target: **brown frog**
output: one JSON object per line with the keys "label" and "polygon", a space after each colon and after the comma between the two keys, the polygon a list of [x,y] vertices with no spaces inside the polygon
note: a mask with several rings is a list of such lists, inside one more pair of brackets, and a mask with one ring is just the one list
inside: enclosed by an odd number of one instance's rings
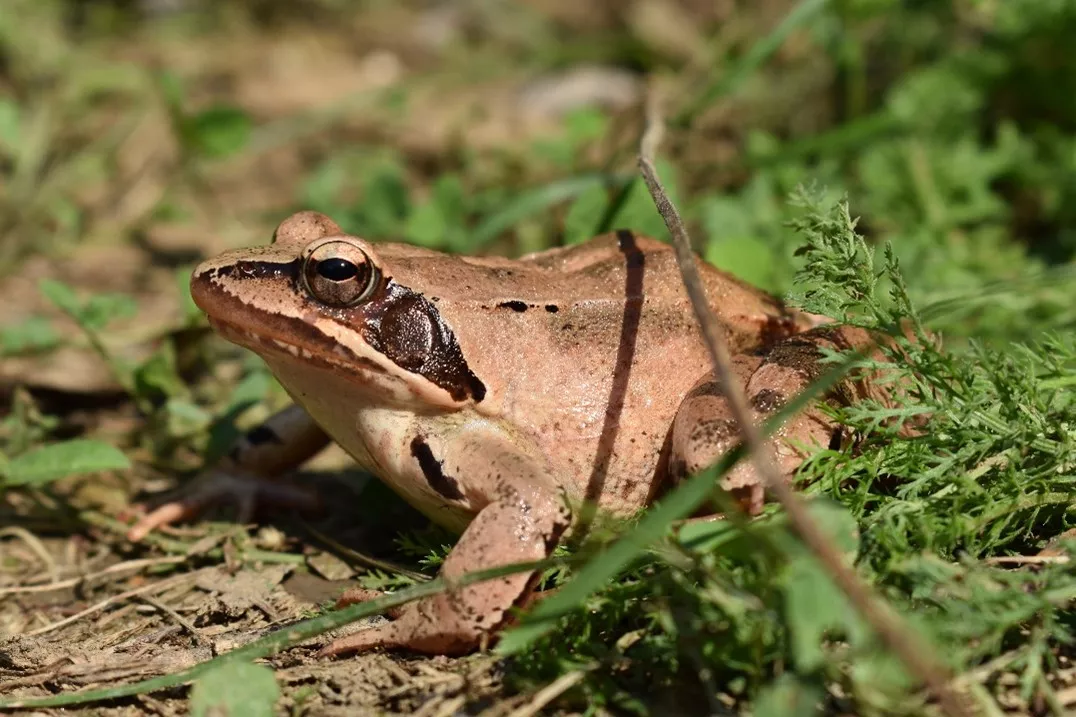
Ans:
{"label": "brown frog", "polygon": [[[259,354],[296,403],[247,435],[218,472],[272,477],[287,473],[333,440],[430,519],[462,534],[442,569],[446,576],[549,556],[585,500],[619,515],[635,513],[689,474],[710,465],[738,441],[737,429],[715,378],[670,246],[623,229],[572,247],[552,249],[515,259],[455,256],[403,244],[371,243],[349,235],[324,215],[304,211],[283,221],[269,246],[227,252],[198,266],[191,280],[193,298],[222,337]],[[865,344],[865,333],[828,327],[710,265],[699,263],[709,303],[722,322],[738,374],[758,419],[773,411],[818,374],[819,346],[843,348]],[[467,652],[492,637],[533,590],[536,574],[518,574],[454,590],[407,606],[393,621],[335,641],[324,652],[334,654],[387,645],[443,654]],[[772,440],[780,470],[790,477],[811,445],[831,445],[840,433],[816,408],[794,416]],[[134,540],[227,494],[248,503],[266,487],[233,481],[213,484],[147,515],[129,533]],[[750,514],[762,508],[763,488],[745,461],[722,481]],[[365,599],[369,592],[356,590],[344,602]]]}

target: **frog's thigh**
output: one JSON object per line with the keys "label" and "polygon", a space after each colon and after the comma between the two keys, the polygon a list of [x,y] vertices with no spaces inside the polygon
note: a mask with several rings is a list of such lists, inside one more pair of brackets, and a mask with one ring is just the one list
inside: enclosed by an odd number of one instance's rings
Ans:
{"label": "frog's thigh", "polygon": [[234,443],[221,467],[226,470],[231,468],[265,477],[280,475],[294,470],[329,444],[330,438],[299,404],[291,404],[273,415],[248,432]]}
{"label": "frog's thigh", "polygon": [[[712,372],[699,379],[685,397],[676,414],[671,428],[669,470],[670,480],[677,482],[710,466],[737,443],[739,434],[734,416],[722,392],[719,380]],[[727,476],[723,485],[747,511],[755,504],[761,505],[762,489],[754,485],[735,486],[730,482],[731,476]],[[759,357],[739,356],[734,358],[733,366],[737,381],[743,386],[762,361]]]}
{"label": "frog's thigh", "polygon": [[[453,476],[471,504],[483,505],[443,564],[441,576],[451,579],[470,572],[512,563],[539,560],[550,555],[571,521],[567,504],[539,462],[513,450],[512,445],[484,442],[471,444],[463,441],[432,448],[445,476]],[[460,654],[474,649],[507,621],[509,608],[523,602],[530,595],[536,575],[532,570],[478,583],[444,593],[408,606],[397,620],[338,639],[323,650],[321,654],[339,654],[379,647],[401,647],[432,654]]]}
{"label": "frog's thigh", "polygon": [[[737,364],[738,377],[743,383],[753,418],[757,422],[763,420],[824,372],[819,347],[848,348],[864,344],[867,336],[859,332],[829,327],[820,327],[780,341],[763,357],[754,359],[754,367],[749,359],[741,358]],[[739,441],[740,433],[732,412],[714,376],[710,374],[699,381],[681,404],[672,427],[670,462],[670,477],[676,481],[712,465]],[[839,427],[822,414],[816,402],[787,420],[777,434],[768,440],[781,475],[789,479],[807,456],[805,448],[838,444],[841,437]],[[747,512],[754,514],[761,510],[764,492],[762,484],[750,460],[743,459],[723,479],[722,484]],[[831,391],[831,399],[839,394]]]}

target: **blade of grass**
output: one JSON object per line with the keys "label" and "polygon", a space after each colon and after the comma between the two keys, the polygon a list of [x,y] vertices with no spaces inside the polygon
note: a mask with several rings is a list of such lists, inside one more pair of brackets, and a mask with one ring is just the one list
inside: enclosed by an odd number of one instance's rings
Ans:
{"label": "blade of grass", "polygon": [[555,205],[572,198],[595,186],[618,187],[631,181],[632,175],[591,174],[569,178],[551,183],[523,193],[506,203],[503,208],[483,220],[471,233],[471,240],[476,248],[491,241],[503,232],[514,226],[527,217],[540,213]]}
{"label": "blade of grass", "polygon": [[692,124],[697,115],[715,100],[736,91],[743,82],[778,50],[791,33],[807,24],[825,8],[830,0],[802,0],[772,31],[755,43],[727,72],[720,74],[712,84],[701,92],[673,119],[672,124],[680,128],[687,128]]}

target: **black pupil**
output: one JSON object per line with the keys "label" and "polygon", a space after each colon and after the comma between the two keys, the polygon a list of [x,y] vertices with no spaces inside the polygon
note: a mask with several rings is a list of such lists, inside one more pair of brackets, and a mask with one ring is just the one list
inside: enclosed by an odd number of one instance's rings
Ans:
{"label": "black pupil", "polygon": [[344,281],[355,277],[358,273],[358,268],[353,262],[340,258],[331,258],[318,262],[316,269],[317,273],[324,278],[333,281]]}

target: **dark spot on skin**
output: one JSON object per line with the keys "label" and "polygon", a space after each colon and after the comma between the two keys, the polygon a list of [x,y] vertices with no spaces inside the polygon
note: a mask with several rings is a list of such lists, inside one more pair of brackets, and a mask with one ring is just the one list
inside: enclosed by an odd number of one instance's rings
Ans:
{"label": "dark spot on skin", "polygon": [[548,304],[544,307],[547,312],[552,313],[558,313],[559,307],[553,304]]}
{"label": "dark spot on skin", "polygon": [[782,342],[773,347],[766,356],[766,362],[794,370],[809,381],[815,379],[823,373],[823,368],[820,364],[821,354],[817,345],[813,341],[793,338]]}
{"label": "dark spot on skin", "polygon": [[449,500],[460,500],[464,498],[457,481],[443,472],[443,461],[438,461],[423,436],[419,435],[413,438],[410,446],[411,454],[417,461],[428,484],[439,494]]}
{"label": "dark spot on skin", "polygon": [[699,445],[710,447],[724,442],[738,435],[738,426],[734,421],[726,419],[713,419],[698,422],[691,430],[689,442],[693,447]]}
{"label": "dark spot on skin", "polygon": [[716,381],[711,380],[698,384],[685,396],[684,401],[705,396],[723,397],[720,388],[720,384]]}
{"label": "dark spot on skin", "polygon": [[780,392],[773,389],[762,389],[750,399],[750,403],[753,408],[760,413],[768,414],[779,408],[785,404],[785,396]]}
{"label": "dark spot on skin", "polygon": [[508,308],[516,312],[525,312],[529,306],[525,302],[517,300],[512,300],[510,301],[502,302],[497,305],[500,308]]}
{"label": "dark spot on skin", "polygon": [[255,446],[271,442],[279,444],[283,443],[280,437],[270,428],[266,425],[262,424],[257,426],[246,433],[245,438],[248,443]]}

